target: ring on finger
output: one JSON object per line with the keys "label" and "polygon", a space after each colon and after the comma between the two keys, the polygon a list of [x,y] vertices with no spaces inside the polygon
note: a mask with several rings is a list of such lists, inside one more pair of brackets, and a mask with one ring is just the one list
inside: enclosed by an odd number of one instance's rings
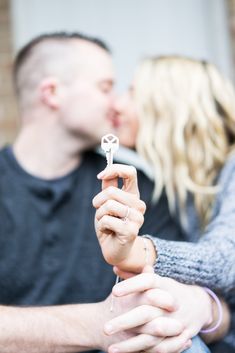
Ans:
{"label": "ring on finger", "polygon": [[130,212],[130,207],[129,206],[125,206],[128,207],[126,209],[126,213],[124,217],[122,218],[123,222],[127,222]]}

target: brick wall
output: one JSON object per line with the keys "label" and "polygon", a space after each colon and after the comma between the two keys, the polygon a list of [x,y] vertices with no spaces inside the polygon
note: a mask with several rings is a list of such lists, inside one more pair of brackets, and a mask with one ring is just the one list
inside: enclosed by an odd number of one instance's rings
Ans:
{"label": "brick wall", "polygon": [[0,0],[0,146],[8,142],[12,141],[16,133],[18,124],[16,106],[14,98],[11,77],[12,50],[11,41],[12,35],[11,37],[10,0]]}
{"label": "brick wall", "polygon": [[227,10],[229,22],[229,25],[231,37],[231,46],[233,58],[233,62],[235,63],[235,0],[226,0],[227,6]]}

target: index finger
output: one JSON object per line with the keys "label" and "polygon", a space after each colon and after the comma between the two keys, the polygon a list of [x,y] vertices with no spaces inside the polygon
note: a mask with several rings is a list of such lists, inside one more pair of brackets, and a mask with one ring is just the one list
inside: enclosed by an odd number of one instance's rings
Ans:
{"label": "index finger", "polygon": [[155,274],[147,273],[144,273],[140,274],[125,280],[119,283],[114,286],[112,292],[114,296],[124,296],[133,293],[141,292],[146,291],[146,290],[160,287],[161,277]]}
{"label": "index finger", "polygon": [[140,305],[142,306],[138,306],[131,310],[112,319],[105,324],[104,329],[106,334],[112,334],[116,333],[120,331],[131,329],[147,323],[162,315],[163,311],[161,309],[157,308],[147,305]]}
{"label": "index finger", "polygon": [[119,164],[114,164],[104,169],[102,172],[97,175],[98,179],[101,179],[103,183],[103,187],[109,186],[108,182],[112,182],[112,186],[116,181],[117,183],[118,178],[122,178],[123,180],[123,185],[122,189],[125,191],[135,194],[139,197],[139,190],[138,186],[137,173],[136,169],[132,166],[130,166]]}

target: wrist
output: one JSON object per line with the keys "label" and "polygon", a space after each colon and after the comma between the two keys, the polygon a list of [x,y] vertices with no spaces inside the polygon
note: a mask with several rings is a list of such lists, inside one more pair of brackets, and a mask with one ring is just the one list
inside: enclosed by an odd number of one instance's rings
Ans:
{"label": "wrist", "polygon": [[193,288],[194,294],[193,294],[195,299],[196,297],[197,309],[197,332],[211,325],[213,321],[213,304],[209,295],[202,287],[195,285],[190,286]]}
{"label": "wrist", "polygon": [[220,328],[223,318],[223,309],[220,300],[214,292],[208,288],[204,287],[204,291],[209,294],[211,301],[212,299],[212,317],[213,319],[211,324],[199,332],[203,333],[201,334],[207,333],[205,334],[215,332],[216,330]]}
{"label": "wrist", "polygon": [[144,242],[147,247],[147,255],[146,260],[144,265],[147,265],[154,266],[156,262],[157,258],[157,250],[155,245],[151,239],[144,236],[142,236],[141,239],[143,239]]}
{"label": "wrist", "polygon": [[121,262],[117,265],[120,270],[130,272],[137,273],[141,273],[144,266],[148,265],[153,266],[156,260],[156,252],[155,247],[153,243],[150,239],[140,236],[138,236],[135,240],[130,251],[128,258]]}
{"label": "wrist", "polygon": [[107,341],[108,337],[107,336],[104,332],[104,326],[107,320],[109,320],[110,316],[110,309],[111,305],[110,296],[108,298],[103,301],[96,304],[95,316],[96,327],[92,329],[94,333],[94,334],[90,340],[90,349],[100,350],[103,351],[107,351],[108,346]]}
{"label": "wrist", "polygon": [[215,320],[215,313],[216,307],[215,309],[214,303],[212,299],[208,293],[201,287],[199,287],[201,292],[202,297],[204,297],[204,303],[205,303],[203,307],[205,308],[205,319],[203,323],[202,330],[207,328],[212,327]]}
{"label": "wrist", "polygon": [[[119,298],[116,297],[113,299],[113,294],[110,294],[104,301],[97,304],[97,314],[96,318],[99,325],[99,328],[94,330],[95,332],[94,345],[91,349],[98,349],[105,352],[108,352],[108,349],[111,344],[117,341],[119,342],[121,338],[123,338],[121,333],[121,336],[110,334],[105,333],[105,324],[114,318],[123,313],[123,309],[119,304]],[[110,310],[112,305],[112,300],[116,301],[114,303],[115,310],[113,311]],[[124,304],[126,301],[126,297],[123,301]]]}
{"label": "wrist", "polygon": [[66,336],[67,344],[76,347],[76,352],[95,350],[101,350],[105,351],[106,348],[105,343],[104,324],[107,319],[107,315],[105,311],[105,301],[103,302],[84,304],[80,304],[71,306],[70,312],[67,323],[68,328]]}

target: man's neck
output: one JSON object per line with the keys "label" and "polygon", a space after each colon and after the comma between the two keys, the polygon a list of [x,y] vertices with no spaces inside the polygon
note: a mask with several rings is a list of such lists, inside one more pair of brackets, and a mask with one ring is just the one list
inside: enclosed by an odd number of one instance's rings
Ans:
{"label": "man's neck", "polygon": [[82,143],[77,139],[69,139],[59,131],[54,131],[57,130],[52,128],[38,125],[36,126],[32,124],[24,127],[19,134],[18,137],[13,145],[13,152],[19,164],[29,173],[35,176],[45,179],[52,179],[64,176],[79,166],[81,162],[82,154],[84,147]]}

